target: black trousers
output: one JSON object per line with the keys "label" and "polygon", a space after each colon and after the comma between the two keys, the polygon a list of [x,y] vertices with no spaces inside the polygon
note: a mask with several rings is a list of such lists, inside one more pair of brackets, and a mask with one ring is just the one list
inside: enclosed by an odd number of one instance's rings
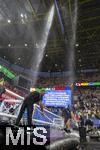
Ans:
{"label": "black trousers", "polygon": [[33,109],[33,105],[31,105],[25,102],[24,101],[20,110],[20,112],[16,121],[16,125],[20,125],[19,124],[24,112],[25,112],[25,109],[27,109],[27,115],[28,125],[31,126],[32,124],[32,119]]}

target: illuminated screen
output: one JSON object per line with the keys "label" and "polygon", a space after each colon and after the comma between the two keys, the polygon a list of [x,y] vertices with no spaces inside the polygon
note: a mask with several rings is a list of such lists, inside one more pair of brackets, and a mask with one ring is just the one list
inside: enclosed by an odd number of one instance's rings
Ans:
{"label": "illuminated screen", "polygon": [[46,89],[45,94],[43,98],[43,104],[47,106],[56,107],[67,107],[68,105],[71,106],[71,90],[47,90]]}
{"label": "illuminated screen", "polygon": [[100,82],[88,82],[90,83],[86,82],[82,82],[84,83],[76,83],[75,85],[79,87],[82,86],[100,86]]}

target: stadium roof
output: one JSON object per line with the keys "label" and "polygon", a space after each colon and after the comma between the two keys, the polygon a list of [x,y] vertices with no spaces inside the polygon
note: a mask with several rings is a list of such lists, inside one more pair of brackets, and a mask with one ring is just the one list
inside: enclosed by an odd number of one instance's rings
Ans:
{"label": "stadium roof", "polygon": [[[59,13],[56,8],[55,10],[53,22],[48,39],[47,46],[46,44],[45,52],[42,63],[41,71],[63,71],[67,70],[66,64],[69,56],[66,49],[65,42],[65,38],[69,33],[70,28],[66,26],[66,22],[69,17],[71,20],[71,16],[74,8],[73,7],[73,0],[57,0],[59,1],[53,0],[0,0],[0,55],[3,59],[7,60],[13,64],[16,64],[26,68],[32,68],[32,62],[34,58],[35,49],[36,45],[35,36],[36,36],[38,40],[42,29],[45,25],[45,18],[50,8],[54,2],[57,2],[59,10]],[[75,59],[76,64],[75,68],[79,70],[84,69],[100,69],[100,0],[78,0],[78,11],[76,36],[75,49]],[[66,14],[67,9],[69,13],[66,20],[66,16],[64,16],[64,12]],[[62,27],[65,29],[63,34]]]}

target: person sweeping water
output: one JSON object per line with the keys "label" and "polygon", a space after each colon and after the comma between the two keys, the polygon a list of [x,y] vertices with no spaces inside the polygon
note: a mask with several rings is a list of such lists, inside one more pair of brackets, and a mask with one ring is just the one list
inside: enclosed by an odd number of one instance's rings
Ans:
{"label": "person sweeping water", "polygon": [[33,125],[32,122],[33,107],[34,104],[39,104],[39,105],[41,109],[43,115],[43,111],[44,105],[42,103],[42,98],[45,93],[44,90],[39,91],[41,92],[33,91],[35,92],[30,92],[29,94],[24,100],[22,105],[18,116],[16,121],[15,125],[18,126],[22,117],[24,112],[25,112],[25,109],[27,109],[27,115],[28,125],[31,125],[29,126]]}

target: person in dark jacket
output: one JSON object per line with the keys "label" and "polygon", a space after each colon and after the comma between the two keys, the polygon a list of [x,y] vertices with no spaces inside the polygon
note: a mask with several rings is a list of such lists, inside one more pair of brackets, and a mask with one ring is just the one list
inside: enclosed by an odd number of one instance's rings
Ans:
{"label": "person in dark jacket", "polygon": [[27,96],[23,102],[22,106],[20,110],[20,112],[16,121],[16,125],[19,125],[20,121],[25,110],[26,109],[27,109],[27,113],[28,125],[32,126],[30,125],[32,125],[32,120],[33,108],[33,104],[39,104],[40,107],[42,112],[43,112],[43,107],[44,107],[42,103],[42,96],[44,95],[44,91],[41,91],[40,93],[36,91],[35,91],[33,92],[32,92]]}

